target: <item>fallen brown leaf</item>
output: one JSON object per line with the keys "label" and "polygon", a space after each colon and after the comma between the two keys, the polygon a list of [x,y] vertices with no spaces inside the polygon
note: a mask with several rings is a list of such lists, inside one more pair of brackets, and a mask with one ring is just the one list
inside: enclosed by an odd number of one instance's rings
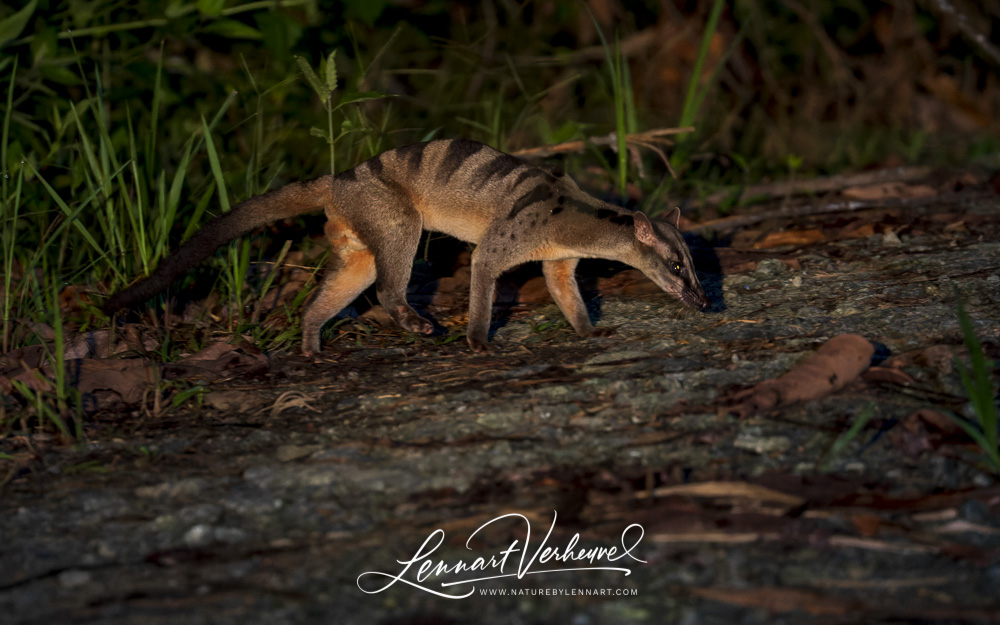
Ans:
{"label": "fallen brown leaf", "polygon": [[71,337],[64,351],[64,359],[75,359],[95,357],[100,358],[108,358],[111,354],[111,334],[108,329],[84,332]]}
{"label": "fallen brown leaf", "polygon": [[923,452],[937,449],[945,439],[961,434],[960,428],[949,417],[931,409],[920,409],[908,416],[889,432],[889,437],[893,444],[905,454],[910,457],[917,457]]}
{"label": "fallen brown leaf", "polygon": [[19,370],[8,375],[0,375],[0,387],[4,392],[11,393],[15,392],[14,381],[23,383],[28,389],[38,392],[48,392],[54,389],[42,370],[35,368],[28,368]]}
{"label": "fallen brown leaf", "polygon": [[939,193],[935,189],[927,185],[909,184],[898,182],[888,182],[877,184],[851,187],[843,190],[842,193],[846,198],[862,200],[876,200],[890,198],[902,199],[907,198],[933,197]]}
{"label": "fallen brown leaf", "polygon": [[163,378],[168,379],[197,378],[211,380],[237,375],[252,375],[268,368],[267,358],[257,349],[248,344],[234,345],[220,341],[209,346],[194,354],[176,362],[163,365]]}
{"label": "fallen brown leaf", "polygon": [[12,350],[4,354],[0,355],[0,373],[5,374],[20,370],[24,367],[33,368],[39,367],[45,358],[46,351],[43,345],[36,344],[23,347]]}
{"label": "fallen brown leaf", "polygon": [[755,242],[750,246],[754,249],[765,249],[783,246],[805,246],[825,240],[825,236],[821,229],[810,229],[808,230],[789,230],[768,234],[764,239]]}
{"label": "fallen brown leaf", "polygon": [[917,410],[907,418],[917,419],[946,436],[959,435],[964,432],[960,426],[951,418],[944,414],[935,410],[927,408]]}
{"label": "fallen brown leaf", "polygon": [[882,523],[882,519],[878,515],[866,513],[851,515],[850,519],[852,523],[861,535],[865,537],[871,537],[876,535]]}
{"label": "fallen brown leaf", "polygon": [[958,346],[942,345],[932,345],[900,354],[889,358],[882,364],[886,367],[897,368],[909,366],[917,366],[929,368],[946,375],[953,371],[955,355],[962,349]]}
{"label": "fallen brown leaf", "polygon": [[127,403],[139,403],[147,389],[156,385],[160,378],[157,365],[143,359],[79,359],[66,363],[71,382],[83,393],[93,393],[97,391],[108,390],[115,392]]}
{"label": "fallen brown leaf", "polygon": [[837,233],[836,238],[841,239],[862,238],[866,238],[875,234],[875,224],[869,221],[859,221],[854,222],[843,228]]}
{"label": "fallen brown leaf", "polygon": [[800,506],[806,502],[803,498],[778,491],[767,487],[745,482],[729,482],[714,481],[658,487],[651,491],[647,490],[635,492],[635,497],[641,499],[652,497],[679,496],[705,497],[712,498],[745,498],[763,502],[775,503],[792,508]]}
{"label": "fallen brown leaf", "polygon": [[910,376],[898,369],[886,367],[871,367],[863,373],[863,378],[867,381],[894,384],[901,386],[908,386],[915,385],[916,381]]}
{"label": "fallen brown leaf", "polygon": [[205,405],[223,412],[233,412],[241,414],[247,414],[251,412],[262,403],[262,398],[257,394],[244,391],[234,390],[228,390],[226,391],[212,391],[205,394],[203,400]]}
{"label": "fallen brown leaf", "polygon": [[841,389],[867,369],[875,347],[862,336],[854,334],[844,334],[831,338],[813,354],[797,365],[790,371],[777,379],[767,380],[750,389],[737,394],[733,399],[739,403],[730,408],[730,413],[742,417],[802,401],[817,399]]}

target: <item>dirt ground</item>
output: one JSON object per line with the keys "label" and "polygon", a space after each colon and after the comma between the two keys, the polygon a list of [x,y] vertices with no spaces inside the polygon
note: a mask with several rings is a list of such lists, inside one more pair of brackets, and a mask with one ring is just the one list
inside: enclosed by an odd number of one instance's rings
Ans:
{"label": "dirt ground", "polygon": [[[1000,621],[1000,485],[975,445],[944,413],[972,416],[954,361],[965,359],[955,295],[960,291],[988,357],[1000,358],[1000,196],[987,182],[947,175],[927,184],[871,185],[803,197],[786,194],[740,217],[687,225],[713,310],[703,314],[683,308],[633,271],[592,262],[581,267],[599,324],[616,328],[609,337],[582,339],[572,333],[529,273],[512,285],[490,355],[472,355],[463,341],[410,335],[363,320],[341,324],[319,358],[261,351],[245,343],[214,354],[213,376],[186,364],[138,366],[205,391],[177,408],[154,410],[149,393],[126,397],[111,381],[93,387],[84,446],[69,446],[47,434],[0,439],[6,480],[0,507],[0,609],[7,623],[574,623],[987,623]],[[741,393],[792,370],[833,336],[862,335],[874,352],[861,375],[819,399],[738,415]],[[464,312],[460,278],[414,288],[429,314],[447,327]]]}

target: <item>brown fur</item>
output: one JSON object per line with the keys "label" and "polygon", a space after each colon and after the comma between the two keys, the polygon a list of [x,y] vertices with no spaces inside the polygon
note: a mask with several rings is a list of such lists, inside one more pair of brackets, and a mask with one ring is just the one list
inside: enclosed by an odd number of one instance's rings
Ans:
{"label": "brown fur", "polygon": [[303,352],[319,351],[321,327],[373,283],[384,310],[402,327],[419,333],[433,333],[433,324],[419,316],[405,301],[406,288],[422,229],[440,231],[477,245],[473,254],[468,340],[474,350],[486,349],[495,281],[502,272],[529,260],[541,260],[548,288],[571,324],[583,337],[598,333],[591,324],[574,275],[579,258],[594,257],[617,260],[640,269],[660,287],[691,306],[704,308],[708,305],[682,237],[676,228],[677,212],[671,215],[674,224],[650,222],[644,214],[601,202],[581,191],[567,175],[536,167],[479,143],[461,140],[442,140],[390,150],[336,176],[293,184],[243,202],[209,223],[168,258],[147,278],[110,297],[103,308],[109,314],[134,305],[156,294],[223,244],[266,223],[306,212],[325,210],[328,221],[325,232],[334,253],[330,269],[303,316]]}

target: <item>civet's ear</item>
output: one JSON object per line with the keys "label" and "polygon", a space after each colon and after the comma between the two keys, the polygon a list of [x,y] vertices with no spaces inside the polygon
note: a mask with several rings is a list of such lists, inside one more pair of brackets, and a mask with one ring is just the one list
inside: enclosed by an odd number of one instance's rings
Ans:
{"label": "civet's ear", "polygon": [[640,211],[636,211],[633,216],[636,238],[641,242],[648,245],[653,245],[658,241],[658,237],[651,223],[646,215]]}
{"label": "civet's ear", "polygon": [[667,221],[673,224],[675,228],[679,228],[680,212],[679,207],[675,207],[667,216]]}

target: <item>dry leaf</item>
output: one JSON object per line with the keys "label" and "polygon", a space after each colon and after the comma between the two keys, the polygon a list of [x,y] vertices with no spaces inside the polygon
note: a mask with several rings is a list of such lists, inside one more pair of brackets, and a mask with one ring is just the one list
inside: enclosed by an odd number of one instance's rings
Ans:
{"label": "dry leaf", "polygon": [[942,374],[948,375],[953,371],[955,355],[962,349],[958,346],[942,345],[933,345],[900,354],[889,358],[883,363],[885,367],[896,369],[909,366],[917,366],[932,369]]}
{"label": "dry leaf", "polygon": [[889,432],[889,437],[895,446],[910,457],[917,457],[923,452],[937,449],[946,439],[963,436],[963,431],[954,421],[947,416],[934,410],[925,408],[916,411],[908,416]]}
{"label": "dry leaf", "polygon": [[143,359],[80,359],[66,363],[71,382],[83,393],[92,393],[103,390],[107,390],[117,393],[125,403],[138,403],[142,398],[146,390],[156,385],[160,378],[157,366]]}
{"label": "dry leaf", "polygon": [[850,519],[852,523],[861,535],[865,537],[871,537],[876,535],[882,522],[882,518],[876,514],[864,513],[851,515]]}
{"label": "dry leaf", "polygon": [[163,375],[165,379],[197,378],[212,380],[235,375],[252,375],[268,368],[267,358],[258,350],[248,345],[238,346],[219,341],[192,355],[177,362],[163,365]]}
{"label": "dry leaf", "polygon": [[226,391],[213,391],[205,394],[203,399],[204,404],[221,412],[245,414],[252,412],[262,401],[258,394],[243,391],[233,390]]}
{"label": "dry leaf", "polygon": [[21,370],[25,365],[29,368],[36,368],[40,366],[45,359],[46,350],[44,346],[36,344],[15,349],[8,352],[0,356],[0,373],[6,374]]}
{"label": "dry leaf", "polygon": [[843,190],[841,194],[850,199],[865,200],[870,201],[891,198],[899,199],[933,197],[939,193],[933,188],[926,185],[916,185],[899,182],[887,182],[878,184],[852,187]]}
{"label": "dry leaf", "polygon": [[64,359],[99,358],[108,358],[111,354],[110,340],[111,336],[109,329],[94,330],[76,335],[71,337],[64,351]]}
{"label": "dry leaf", "polygon": [[907,418],[918,419],[929,426],[933,430],[935,430],[947,436],[958,435],[965,431],[951,418],[944,414],[935,410],[927,408],[923,408],[918,410]]}
{"label": "dry leaf", "polygon": [[770,233],[762,240],[754,242],[751,246],[754,249],[766,249],[783,246],[804,246],[815,243],[822,242],[825,238],[821,229],[810,229],[808,230],[790,230]]}
{"label": "dry leaf", "polygon": [[865,380],[871,382],[877,382],[895,384],[901,386],[908,386],[915,385],[916,381],[910,376],[898,369],[886,367],[871,367],[862,375]]}
{"label": "dry leaf", "polygon": [[738,404],[730,408],[731,413],[741,417],[802,401],[817,399],[843,388],[867,369],[875,347],[864,337],[854,334],[844,334],[831,338],[813,354],[797,365],[790,371],[779,378],[765,381],[735,396]]}
{"label": "dry leaf", "polygon": [[49,381],[42,370],[32,368],[28,369],[23,369],[10,375],[0,375],[0,389],[7,393],[11,393],[15,392],[13,382],[17,381],[22,383],[29,389],[36,392],[49,392],[53,390],[53,386]]}

